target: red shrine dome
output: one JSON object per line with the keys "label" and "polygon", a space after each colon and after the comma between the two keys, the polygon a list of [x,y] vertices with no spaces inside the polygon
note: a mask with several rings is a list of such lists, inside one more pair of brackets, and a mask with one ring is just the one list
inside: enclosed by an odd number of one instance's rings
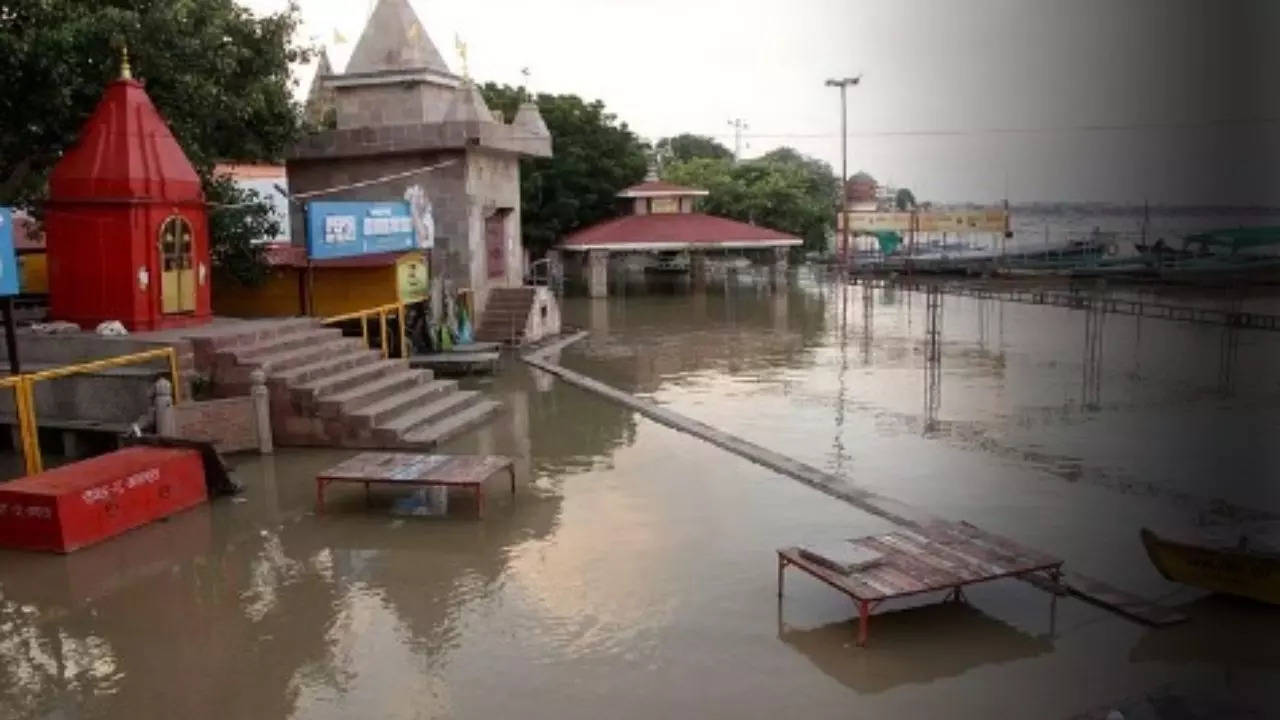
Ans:
{"label": "red shrine dome", "polygon": [[50,183],[51,197],[59,200],[104,199],[147,199],[174,202],[203,202],[202,186],[199,177],[139,81],[126,77],[111,83],[83,128],[78,141],[67,150],[51,174]]}
{"label": "red shrine dome", "polygon": [[131,76],[126,56],[119,79],[109,84],[74,145],[68,148],[50,175],[50,194],[45,214],[51,317],[90,328],[105,320],[119,320],[132,331],[188,326],[210,319],[210,264],[208,226],[200,178],[140,83]]}

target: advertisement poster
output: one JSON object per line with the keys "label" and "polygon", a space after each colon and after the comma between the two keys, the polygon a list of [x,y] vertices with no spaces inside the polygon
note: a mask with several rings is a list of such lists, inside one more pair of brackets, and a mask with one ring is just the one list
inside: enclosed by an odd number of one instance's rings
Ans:
{"label": "advertisement poster", "polygon": [[307,255],[314,260],[338,258],[411,250],[417,247],[418,240],[409,203],[398,201],[385,202],[315,202],[307,204]]}

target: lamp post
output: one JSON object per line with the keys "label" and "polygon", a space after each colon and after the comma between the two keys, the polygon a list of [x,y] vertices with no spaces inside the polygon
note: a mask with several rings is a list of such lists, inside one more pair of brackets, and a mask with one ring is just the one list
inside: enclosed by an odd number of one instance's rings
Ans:
{"label": "lamp post", "polygon": [[848,201],[847,142],[847,87],[860,85],[861,75],[852,78],[828,79],[825,84],[828,87],[836,87],[840,88],[841,108],[841,142],[842,150],[841,215],[842,233],[841,262],[842,270],[847,270],[848,263],[849,239],[848,215],[849,209]]}

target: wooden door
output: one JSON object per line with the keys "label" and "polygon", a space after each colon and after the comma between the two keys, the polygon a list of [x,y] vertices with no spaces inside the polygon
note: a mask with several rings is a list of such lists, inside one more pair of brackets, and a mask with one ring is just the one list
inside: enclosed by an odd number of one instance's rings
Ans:
{"label": "wooden door", "polygon": [[497,210],[494,214],[485,219],[485,237],[487,273],[488,278],[501,278],[506,276],[506,220],[510,213],[509,209],[502,208]]}
{"label": "wooden door", "polygon": [[161,309],[164,314],[181,314],[195,311],[196,285],[194,266],[193,232],[190,223],[180,216],[174,216],[165,220],[161,227],[158,245],[161,275]]}

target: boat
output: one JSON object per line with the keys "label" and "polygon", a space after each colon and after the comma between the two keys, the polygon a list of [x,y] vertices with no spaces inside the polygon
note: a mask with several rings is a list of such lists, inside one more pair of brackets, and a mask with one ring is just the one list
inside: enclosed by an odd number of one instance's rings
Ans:
{"label": "boat", "polygon": [[1205,589],[1213,592],[1249,598],[1270,604],[1280,605],[1280,543],[1276,543],[1275,526],[1271,525],[1253,528],[1237,528],[1230,531],[1206,532],[1203,537],[1192,539],[1163,537],[1146,528],[1141,529],[1141,538],[1148,555],[1156,569],[1168,580]]}

